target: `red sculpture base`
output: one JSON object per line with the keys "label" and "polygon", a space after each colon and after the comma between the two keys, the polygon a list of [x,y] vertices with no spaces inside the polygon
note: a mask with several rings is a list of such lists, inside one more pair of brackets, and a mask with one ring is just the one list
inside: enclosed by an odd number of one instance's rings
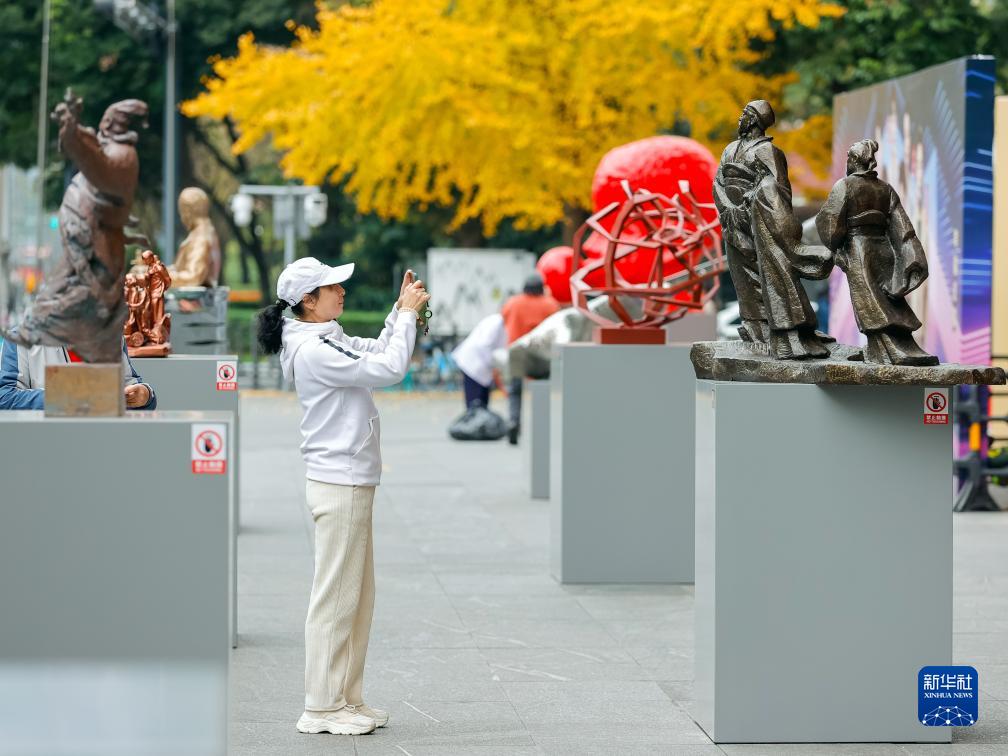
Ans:
{"label": "red sculpture base", "polygon": [[663,328],[627,328],[605,327],[595,327],[593,334],[593,342],[599,344],[620,344],[625,345],[629,344],[662,345],[666,344],[667,333]]}
{"label": "red sculpture base", "polygon": [[128,346],[127,350],[130,357],[144,358],[157,357],[165,357],[169,355],[171,351],[171,343],[165,343],[158,345],[149,344],[138,347],[134,347]]}

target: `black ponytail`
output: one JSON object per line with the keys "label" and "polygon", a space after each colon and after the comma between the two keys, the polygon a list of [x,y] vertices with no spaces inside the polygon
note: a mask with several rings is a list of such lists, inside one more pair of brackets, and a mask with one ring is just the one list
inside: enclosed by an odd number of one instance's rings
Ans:
{"label": "black ponytail", "polygon": [[[257,339],[261,349],[267,354],[278,354],[282,346],[283,312],[290,305],[285,301],[279,298],[275,303],[268,306],[259,312],[257,319]],[[291,307],[295,317],[303,316],[303,303],[299,302]],[[317,297],[320,289],[316,288],[308,295]]]}
{"label": "black ponytail", "polygon": [[283,313],[288,305],[284,300],[279,300],[260,311],[257,320],[257,338],[261,349],[267,354],[277,354],[280,350],[282,345]]}

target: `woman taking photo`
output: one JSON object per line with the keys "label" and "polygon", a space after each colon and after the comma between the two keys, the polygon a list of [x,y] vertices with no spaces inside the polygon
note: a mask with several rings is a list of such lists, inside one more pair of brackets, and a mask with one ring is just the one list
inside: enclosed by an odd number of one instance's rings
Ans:
{"label": "woman taking photo", "polygon": [[[347,337],[336,320],[343,312],[345,291],[341,285],[353,274],[353,263],[332,268],[313,258],[302,258],[288,265],[277,278],[277,302],[260,312],[257,337],[265,353],[280,353],[284,377],[293,382],[303,410],[301,450],[307,466],[307,503],[315,523],[315,570],[305,628],[306,657],[305,710],[296,725],[301,733],[365,734],[388,723],[388,713],[366,706],[362,697],[363,673],[374,604],[374,576],[372,534],[372,505],[381,470],[379,416],[371,394],[374,388],[396,385],[405,377],[415,343],[418,314],[430,297],[408,271],[397,302],[377,339]],[[288,306],[295,317],[283,317]]]}

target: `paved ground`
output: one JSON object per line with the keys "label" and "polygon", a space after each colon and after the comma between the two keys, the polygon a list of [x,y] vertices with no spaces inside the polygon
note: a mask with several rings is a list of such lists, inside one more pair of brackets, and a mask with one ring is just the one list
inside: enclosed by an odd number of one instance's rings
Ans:
{"label": "paved ground", "polygon": [[559,586],[548,574],[548,505],[529,500],[524,452],[504,444],[452,443],[444,429],[462,405],[458,397],[380,394],[386,471],[375,504],[377,603],[365,681],[366,701],[391,711],[390,727],[359,738],[299,735],[293,728],[303,704],[303,621],[312,574],[311,521],[304,507],[303,467],[298,450],[299,407],[291,394],[243,395],[243,528],[239,541],[239,644],[232,661],[230,746],[233,754],[379,754],[425,756],[436,754],[547,754],[806,755],[1008,754],[1008,513],[955,516],[955,661],[978,667],[981,681],[981,720],[975,727],[957,729],[951,746],[878,745],[714,746],[691,718],[693,635],[692,588]]}

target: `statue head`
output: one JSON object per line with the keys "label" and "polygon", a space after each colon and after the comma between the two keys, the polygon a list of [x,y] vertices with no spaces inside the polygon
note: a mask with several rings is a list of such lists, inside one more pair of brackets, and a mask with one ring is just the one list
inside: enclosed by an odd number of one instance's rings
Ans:
{"label": "statue head", "polygon": [[138,133],[131,128],[137,120],[141,128],[147,128],[148,105],[144,102],[136,99],[127,99],[110,105],[106,110],[99,124],[99,132],[102,137],[119,143],[134,144],[138,141]]}
{"label": "statue head", "polygon": [[135,286],[137,282],[136,276],[132,274],[127,274],[125,277],[125,284],[127,288]]}
{"label": "statue head", "polygon": [[754,100],[746,105],[738,121],[738,132],[740,136],[755,130],[764,132],[775,123],[775,114],[770,104],[765,100]]}
{"label": "statue head", "polygon": [[875,155],[879,148],[878,142],[869,139],[857,142],[848,149],[846,175],[856,175],[874,173],[877,166]]}
{"label": "statue head", "polygon": [[197,187],[186,187],[180,194],[178,200],[178,210],[183,225],[188,229],[192,229],[198,220],[209,218],[210,203],[208,195],[201,189]]}
{"label": "statue head", "polygon": [[143,251],[141,256],[144,263],[149,266],[153,264],[154,260],[154,253],[150,250]]}

